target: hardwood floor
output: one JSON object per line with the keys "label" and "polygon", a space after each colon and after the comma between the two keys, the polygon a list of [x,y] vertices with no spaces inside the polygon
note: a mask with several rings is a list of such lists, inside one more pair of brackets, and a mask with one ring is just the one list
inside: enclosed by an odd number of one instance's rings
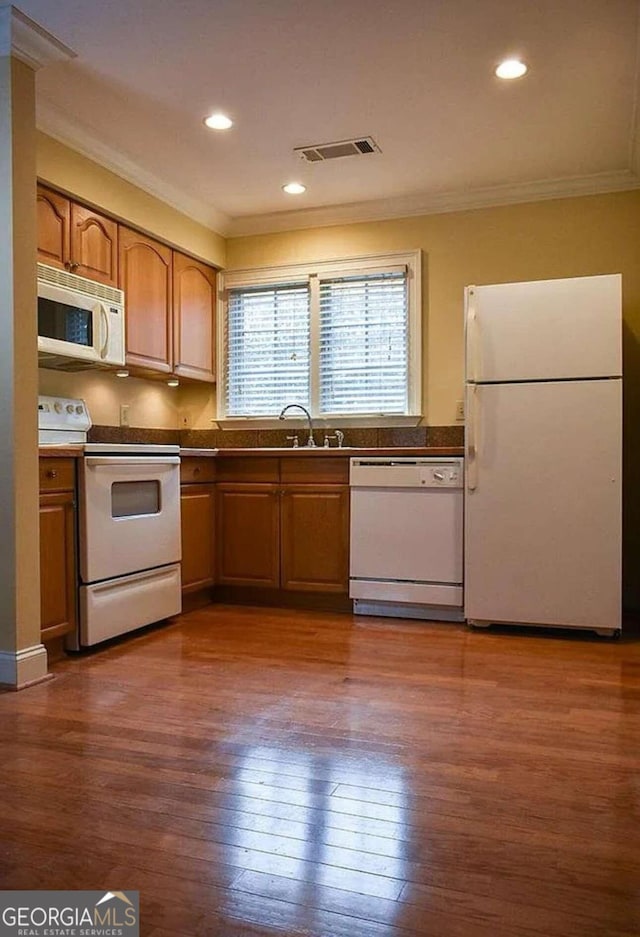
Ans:
{"label": "hardwood floor", "polygon": [[640,932],[640,640],[632,634],[615,643],[576,635],[474,632],[457,625],[413,623],[323,613],[213,606],[96,652],[57,662],[54,679],[24,692],[0,694],[1,799],[0,818],[0,888],[140,890],[142,934],[153,937],[255,937],[268,934],[315,937],[534,937],[630,937]]}

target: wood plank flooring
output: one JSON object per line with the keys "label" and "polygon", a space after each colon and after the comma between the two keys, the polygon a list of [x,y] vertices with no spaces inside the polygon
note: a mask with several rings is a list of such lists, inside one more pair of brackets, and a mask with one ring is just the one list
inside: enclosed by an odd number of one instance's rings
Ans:
{"label": "wood plank flooring", "polygon": [[19,694],[0,694],[1,803],[0,814],[0,888],[140,890],[142,933],[148,937],[258,937],[269,934],[314,937],[629,937],[640,933],[640,638],[631,630],[618,643],[580,635],[506,631],[472,632],[458,625],[416,623],[324,613],[212,606],[97,651],[57,662],[53,680]]}

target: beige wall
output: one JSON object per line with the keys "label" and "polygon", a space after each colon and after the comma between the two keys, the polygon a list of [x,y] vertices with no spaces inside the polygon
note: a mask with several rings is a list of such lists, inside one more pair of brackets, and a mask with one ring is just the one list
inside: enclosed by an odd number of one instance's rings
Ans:
{"label": "beige wall", "polygon": [[462,298],[464,285],[621,272],[623,279],[624,419],[625,440],[624,551],[626,604],[640,608],[640,490],[636,483],[640,453],[640,192],[636,191],[446,214],[230,239],[226,248],[229,269],[354,255],[389,250],[421,248],[424,253],[424,281],[423,314],[426,369],[423,396],[424,415],[431,426],[454,423],[456,400],[462,396],[463,366],[463,331]]}
{"label": "beige wall", "polygon": [[616,272],[623,272],[625,321],[637,338],[640,333],[640,192],[553,201],[446,214],[230,239],[227,246],[228,269],[352,256],[383,251],[421,248],[424,255],[423,307],[425,379],[423,391],[423,412],[429,425],[454,424],[456,401],[462,397],[463,371],[463,288],[470,283],[487,283]]}
{"label": "beige wall", "polygon": [[219,267],[225,266],[225,241],[223,237],[89,159],[43,133],[37,133],[37,174],[40,179],[102,209],[113,215],[198,257],[204,261]]}
{"label": "beige wall", "polygon": [[104,374],[92,371],[69,373],[40,368],[39,373],[39,394],[84,399],[94,425],[120,426],[120,405],[128,405],[129,426],[142,428],[178,429],[178,389],[167,387],[162,381],[153,381],[133,378],[119,379],[110,373]]}

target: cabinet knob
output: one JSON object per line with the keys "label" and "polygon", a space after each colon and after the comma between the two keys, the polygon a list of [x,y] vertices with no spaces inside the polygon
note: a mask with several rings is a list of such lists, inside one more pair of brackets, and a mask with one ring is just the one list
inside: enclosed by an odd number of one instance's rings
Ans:
{"label": "cabinet knob", "polygon": [[46,475],[47,477],[52,479],[57,477],[58,473],[57,470],[53,469],[49,469],[48,471],[47,469]]}
{"label": "cabinet knob", "polygon": [[194,476],[196,476],[200,474],[200,467],[195,467],[193,471]]}

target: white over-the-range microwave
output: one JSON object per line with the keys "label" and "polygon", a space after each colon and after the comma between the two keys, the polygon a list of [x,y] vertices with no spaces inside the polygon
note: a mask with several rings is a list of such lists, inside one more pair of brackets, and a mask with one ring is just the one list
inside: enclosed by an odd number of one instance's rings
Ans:
{"label": "white over-the-range microwave", "polygon": [[38,347],[39,365],[46,367],[67,370],[121,366],[125,364],[125,311],[123,291],[43,264],[37,263],[38,320]]}

